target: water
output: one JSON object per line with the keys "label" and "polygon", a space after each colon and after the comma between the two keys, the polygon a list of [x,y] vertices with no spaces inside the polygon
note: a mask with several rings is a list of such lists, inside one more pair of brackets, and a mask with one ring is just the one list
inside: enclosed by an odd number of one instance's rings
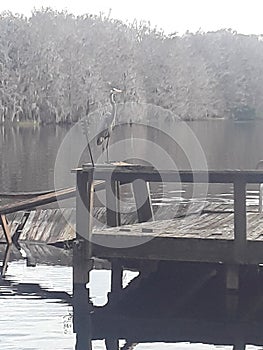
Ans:
{"label": "water", "polygon": [[[74,338],[71,333],[66,335],[64,321],[66,316],[72,311],[72,307],[68,304],[62,301],[53,291],[58,291],[71,293],[71,268],[62,266],[54,266],[51,268],[46,265],[39,265],[35,268],[27,268],[22,260],[10,264],[6,281],[6,285],[0,287],[0,307],[1,311],[0,326],[0,344],[2,349],[10,350],[25,349],[47,349],[54,348],[54,343],[57,349],[74,349]],[[41,294],[44,290],[50,294],[45,297]],[[40,288],[35,288],[39,284]]]}
{"label": "water", "polygon": [[[0,343],[1,349],[73,349],[75,345],[75,336],[72,330],[72,307],[68,297],[71,293],[71,267],[55,265],[50,266],[39,263],[36,268],[25,267],[24,261],[13,261],[9,267],[6,280],[1,281],[0,294]],[[37,191],[50,189],[54,188],[54,167],[61,161],[56,156],[64,137],[68,135],[69,128],[56,126],[36,127],[18,127],[0,128],[0,143],[1,147],[0,162],[0,178],[1,192],[10,191]],[[254,169],[258,161],[263,158],[263,122],[258,121],[244,122],[220,121],[210,122],[192,122],[188,124],[199,142],[209,169]],[[138,138],[146,138],[152,141],[169,155],[156,165],[164,167],[170,164],[175,164],[178,169],[185,169],[191,167],[191,158],[200,157],[195,148],[196,142],[180,123],[166,125],[168,129],[173,129],[176,140],[191,145],[190,150],[181,148],[172,140],[163,138],[163,133],[156,129],[146,130],[138,126],[127,127],[124,133],[128,139],[132,135]],[[111,148],[111,159],[139,159],[143,161],[152,160],[156,157],[152,150],[152,144],[137,142],[128,140],[123,147]],[[82,147],[84,142],[80,136],[81,131],[76,129],[73,134],[73,141],[67,150],[61,170],[65,173],[60,183],[61,187],[74,184],[75,180],[74,176],[70,174],[69,170],[77,165],[80,160],[76,157],[75,148]],[[103,305],[107,300],[107,293],[109,289],[109,271],[97,271],[92,278],[91,286],[92,292],[92,300],[99,305]],[[135,345],[135,350],[150,349],[170,350],[213,349],[215,345],[195,344],[190,344],[186,341],[179,343],[170,343],[164,341],[156,343],[151,338],[151,342]],[[164,206],[175,200],[185,197],[186,193],[183,189],[167,189],[171,196],[165,195],[161,200]],[[93,342],[93,348],[97,350],[105,349],[105,341],[101,339]],[[112,138],[112,143],[121,140],[123,136],[123,131],[117,129]],[[222,188],[221,195],[216,196],[229,202],[229,188]],[[252,189],[249,193],[249,201],[254,205],[258,193]],[[82,160],[88,160],[87,152],[83,151]],[[99,157],[101,150],[95,150],[95,157]],[[211,188],[210,197],[216,195]],[[226,345],[220,348],[229,349]],[[198,166],[198,161],[193,163]]]}
{"label": "water", "polygon": [[[136,142],[130,140],[131,135],[136,138],[150,140],[164,150],[173,161],[171,166],[180,169],[189,169],[189,158],[197,157],[196,142],[200,143],[199,147],[203,152],[209,169],[255,169],[256,165],[263,157],[263,122],[259,121],[242,122],[224,121],[220,120],[205,122],[190,122],[186,125],[193,131],[191,135],[184,124],[176,123],[166,125],[166,130],[171,130],[174,135],[174,140],[166,139],[163,133],[158,128],[149,130],[135,125],[131,127],[127,126],[125,130],[117,128],[112,137],[112,144],[121,139],[125,135],[129,141],[122,147],[111,148],[110,153],[111,159],[137,158],[148,161],[158,157],[153,153],[152,144],[147,142]],[[57,157],[57,153],[63,140],[69,134],[69,128],[57,126],[33,127],[18,127],[0,128],[0,145],[1,149],[0,160],[0,178],[1,192],[8,191],[35,191],[51,189],[54,187],[54,165],[60,161]],[[66,149],[63,161],[65,172],[65,184],[73,184],[75,179],[69,170],[77,166],[79,161],[79,153],[76,158],[75,150],[85,146],[85,139],[80,128],[75,128],[69,144],[65,144]],[[168,159],[161,157],[161,167],[169,166]],[[99,156],[101,150],[96,147],[95,158]],[[89,160],[87,154],[84,150],[83,159]],[[182,149],[183,144],[190,145],[188,149]]]}

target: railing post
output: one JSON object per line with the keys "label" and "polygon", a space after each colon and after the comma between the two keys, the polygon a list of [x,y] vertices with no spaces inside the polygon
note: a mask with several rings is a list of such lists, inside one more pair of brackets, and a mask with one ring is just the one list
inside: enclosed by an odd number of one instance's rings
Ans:
{"label": "railing post", "polygon": [[112,227],[120,226],[121,222],[120,212],[120,208],[119,195],[120,197],[119,181],[108,179],[106,182],[106,218],[107,226]]}
{"label": "railing post", "polygon": [[[259,185],[259,212],[262,213],[263,207],[263,185],[261,182]],[[262,170],[263,168],[263,160],[261,160],[257,163],[256,168],[258,170]]]}
{"label": "railing post", "polygon": [[234,180],[234,229],[235,259],[237,263],[244,263],[244,250],[246,245],[247,237],[247,233],[246,210],[246,182],[244,178],[239,178]]}
{"label": "railing post", "polygon": [[263,209],[263,184],[259,184],[259,212],[262,213]]}
{"label": "railing post", "polygon": [[139,223],[150,221],[154,220],[154,218],[151,200],[150,193],[149,182],[139,179],[138,179],[132,182],[134,196],[137,210],[138,220]]}
{"label": "railing post", "polygon": [[86,287],[86,285],[89,281],[89,274],[93,267],[92,256],[92,245],[91,241],[92,227],[93,197],[94,193],[94,169],[92,168],[84,172],[81,170],[77,172],[76,210],[76,239],[73,248],[73,307],[74,311],[73,320],[74,332],[77,333],[77,342],[76,349],[83,349],[81,343],[81,339],[85,338],[85,349],[91,349],[91,323],[89,311],[91,305],[89,302],[89,291]]}

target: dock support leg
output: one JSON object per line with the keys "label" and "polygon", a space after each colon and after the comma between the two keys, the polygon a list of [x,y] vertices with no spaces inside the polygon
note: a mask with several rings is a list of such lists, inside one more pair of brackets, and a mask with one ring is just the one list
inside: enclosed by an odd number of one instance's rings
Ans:
{"label": "dock support leg", "polygon": [[7,220],[6,215],[0,215],[1,224],[3,229],[4,235],[6,239],[7,244],[10,245],[12,244],[12,239],[10,230]]}
{"label": "dock support leg", "polygon": [[120,226],[121,222],[120,215],[120,204],[119,200],[120,192],[120,185],[118,181],[114,181],[110,179],[109,179],[106,184],[106,216],[107,226],[112,227]]}
{"label": "dock support leg", "polygon": [[115,260],[113,260],[112,263],[112,268],[111,287],[111,292],[117,294],[118,294],[121,292],[122,288],[122,273],[123,273],[121,264],[119,261]]}
{"label": "dock support leg", "polygon": [[12,244],[13,243],[10,228],[6,217],[7,216],[2,214],[1,216],[0,214],[0,222],[2,226],[3,231],[6,241],[7,246],[6,249],[4,258],[3,263],[1,267],[1,276],[4,277],[6,273],[7,270],[10,257],[11,250]]}
{"label": "dock support leg", "polygon": [[5,277],[8,266],[8,263],[10,259],[11,250],[12,246],[11,244],[8,244],[6,247],[5,253],[2,266],[1,267],[1,276],[4,277]]}
{"label": "dock support leg", "polygon": [[246,343],[244,341],[240,340],[236,342],[233,347],[233,350],[245,350],[246,346]]}
{"label": "dock support leg", "polygon": [[138,220],[139,223],[144,222],[150,221],[154,219],[153,211],[152,206],[150,195],[149,183],[144,181],[140,179],[137,179],[132,183],[134,196],[137,210]]}
{"label": "dock support leg", "polygon": [[226,309],[227,313],[230,318],[234,318],[237,316],[237,312],[239,303],[239,265],[227,265],[226,268]]}
{"label": "dock support leg", "polygon": [[76,347],[77,350],[91,350],[92,328],[90,311],[92,307],[89,300],[89,291],[86,287],[86,285],[89,281],[89,274],[93,267],[92,254],[92,245],[91,241],[92,225],[93,195],[94,191],[93,184],[93,168],[87,172],[78,171],[77,175],[77,186],[76,209],[76,239],[73,248],[73,324],[74,332],[77,333],[76,338],[77,338]]}
{"label": "dock support leg", "polygon": [[120,261],[114,259],[111,263],[111,292],[109,295],[109,302],[118,302],[121,294],[122,289],[122,285],[123,271]]}
{"label": "dock support leg", "polygon": [[106,338],[105,341],[106,349],[109,350],[119,350],[119,340],[117,339],[110,338]]}

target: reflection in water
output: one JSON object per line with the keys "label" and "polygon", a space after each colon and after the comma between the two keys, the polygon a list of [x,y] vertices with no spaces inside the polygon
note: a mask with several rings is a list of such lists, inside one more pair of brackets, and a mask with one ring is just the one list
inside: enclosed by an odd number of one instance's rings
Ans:
{"label": "reflection in water", "polygon": [[[189,263],[183,274],[180,264],[175,263],[170,269],[163,263],[154,274],[145,279],[139,277],[130,283],[122,292],[122,296],[111,296],[108,304],[104,307],[94,306],[91,313],[86,310],[78,335],[79,343],[76,350],[89,349],[88,340],[90,336],[93,350],[141,349],[156,349],[164,350],[177,349],[192,350],[213,349],[217,343],[221,348],[230,349],[230,344],[236,344],[236,349],[244,349],[244,343],[263,345],[262,322],[263,301],[261,290],[263,282],[262,272],[248,267],[244,274],[241,300],[242,304],[236,317],[230,318],[225,313],[221,279],[221,267],[209,266],[195,268]],[[6,311],[1,314],[0,329],[1,349],[74,349],[76,340],[72,327],[73,315],[71,293],[71,268],[66,266],[51,266],[41,264],[34,268],[27,268],[23,261],[15,261],[10,264],[7,277],[1,280],[0,293],[0,309]],[[109,271],[92,271],[91,278],[91,295],[95,305],[102,304],[109,291]],[[201,276],[208,276],[209,269],[219,269],[217,274],[210,274],[210,278],[205,279]],[[197,294],[188,293],[195,285]],[[129,281],[133,276],[127,272],[126,277]]]}

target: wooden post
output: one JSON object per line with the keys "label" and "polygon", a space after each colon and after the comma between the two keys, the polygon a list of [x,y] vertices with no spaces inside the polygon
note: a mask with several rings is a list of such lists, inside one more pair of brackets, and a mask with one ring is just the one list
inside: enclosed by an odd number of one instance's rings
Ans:
{"label": "wooden post", "polygon": [[119,194],[119,182],[114,180],[109,179],[106,183],[106,218],[107,226],[111,227],[115,227],[120,225],[120,215]]}
{"label": "wooden post", "polygon": [[21,220],[21,221],[16,228],[16,229],[12,237],[12,242],[15,244],[17,244],[21,234],[22,234],[24,227],[30,214],[30,211],[25,211]]}
{"label": "wooden post", "polygon": [[238,308],[239,304],[239,265],[235,264],[228,264],[230,265],[226,265],[225,280],[226,286],[225,294],[226,308],[227,314],[229,318],[234,319],[237,315]]}
{"label": "wooden post", "polygon": [[111,263],[111,274],[112,272],[111,281],[111,293],[114,294],[118,294],[121,292],[122,288],[122,267],[120,261],[114,259]]}
{"label": "wooden post", "polygon": [[121,226],[121,219],[120,198],[120,181],[115,181],[116,185],[115,184],[116,188],[116,192],[117,204],[117,216],[118,226]]}
{"label": "wooden post", "polygon": [[246,343],[242,340],[238,339],[240,340],[236,341],[233,347],[233,350],[245,350],[246,346]]}
{"label": "wooden post", "polygon": [[2,226],[4,235],[6,239],[6,241],[8,245],[12,244],[12,239],[10,230],[6,217],[7,216],[3,214],[1,215],[0,216],[1,224]]}
{"label": "wooden post", "polygon": [[244,250],[246,245],[247,232],[246,217],[246,182],[241,179],[234,181],[234,235],[235,243],[234,241],[235,247],[235,259],[238,264],[244,262],[243,258],[244,254]]}
{"label": "wooden post", "polygon": [[259,212],[262,213],[263,209],[263,184],[260,184],[259,187]]}
{"label": "wooden post", "polygon": [[85,349],[91,349],[91,330],[90,311],[91,305],[89,302],[89,290],[87,290],[86,285],[89,281],[89,273],[93,267],[92,256],[92,245],[91,241],[92,227],[92,216],[93,204],[94,184],[93,180],[94,176],[94,169],[92,168],[84,172],[80,170],[77,174],[76,213],[76,239],[73,248],[73,305],[74,313],[73,322],[74,332],[77,333],[77,341],[76,348],[82,350],[85,343]]}
{"label": "wooden post", "polygon": [[[261,182],[259,185],[259,212],[262,213],[263,207],[263,202],[262,204],[263,198],[263,185]],[[257,163],[256,168],[258,170],[263,170],[263,161],[261,160]]]}
{"label": "wooden post", "polygon": [[8,265],[10,258],[12,244],[8,244],[6,247],[5,253],[2,266],[1,267],[1,276],[4,277],[5,277],[6,272],[8,267]]}
{"label": "wooden post", "polygon": [[139,223],[153,220],[154,218],[152,207],[151,199],[150,196],[149,183],[144,181],[140,179],[139,179],[137,180],[136,180],[132,183],[134,196],[137,210],[138,220]]}
{"label": "wooden post", "polygon": [[109,350],[119,350],[119,340],[114,338],[106,338],[105,341],[106,349]]}

